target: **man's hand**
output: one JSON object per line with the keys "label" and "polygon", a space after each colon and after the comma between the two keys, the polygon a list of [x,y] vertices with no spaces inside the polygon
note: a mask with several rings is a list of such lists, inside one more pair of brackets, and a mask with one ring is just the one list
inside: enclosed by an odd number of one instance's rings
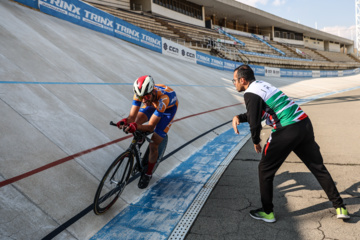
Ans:
{"label": "man's hand", "polygon": [[260,144],[254,144],[254,148],[256,152],[257,153],[261,153],[262,152],[262,148]]}
{"label": "man's hand", "polygon": [[238,116],[234,116],[232,121],[232,125],[234,130],[236,134],[239,134],[239,132],[237,128],[237,127],[240,123],[240,120]]}
{"label": "man's hand", "polygon": [[124,130],[124,132],[128,133],[131,132],[129,133],[134,133],[137,129],[137,123],[133,122],[129,124],[128,124]]}
{"label": "man's hand", "polygon": [[127,124],[127,118],[125,118],[121,120],[117,123],[117,126],[119,129],[123,129]]}

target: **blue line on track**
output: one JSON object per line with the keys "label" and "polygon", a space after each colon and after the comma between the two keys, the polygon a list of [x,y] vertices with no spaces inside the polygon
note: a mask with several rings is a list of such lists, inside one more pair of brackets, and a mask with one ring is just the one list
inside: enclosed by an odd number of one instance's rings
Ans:
{"label": "blue line on track", "polygon": [[34,82],[16,81],[0,81],[0,84],[31,84],[50,85],[133,85],[133,83],[104,83],[86,82]]}
{"label": "blue line on track", "polygon": [[[132,83],[109,83],[101,82],[103,83],[89,82],[37,82],[31,81],[33,82],[19,81],[0,81],[0,84],[24,84],[43,85],[127,85],[131,86],[134,84]],[[225,87],[229,87],[230,86],[222,85],[224,86],[219,86],[213,85],[215,86],[209,85],[188,85],[182,84],[184,85],[178,84],[165,84],[168,86],[172,87],[176,86],[185,87],[217,87],[215,88],[221,87],[221,88]]]}

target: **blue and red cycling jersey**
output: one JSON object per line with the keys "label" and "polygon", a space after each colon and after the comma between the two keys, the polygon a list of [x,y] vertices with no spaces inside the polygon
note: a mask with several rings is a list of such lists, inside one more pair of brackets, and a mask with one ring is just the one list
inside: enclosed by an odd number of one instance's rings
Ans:
{"label": "blue and red cycling jersey", "polygon": [[[139,111],[145,114],[149,121],[153,114],[161,118],[156,127],[154,131],[156,133],[160,136],[164,138],[167,134],[171,126],[178,107],[178,100],[175,92],[169,87],[161,84],[157,84],[154,86],[155,94],[155,100],[153,101],[151,106],[146,106],[145,104],[141,107]],[[134,94],[133,102],[132,104],[136,106],[141,106],[141,100]]]}
{"label": "blue and red cycling jersey", "polygon": [[[163,113],[167,110],[175,106],[177,107],[178,105],[178,99],[177,99],[175,91],[169,87],[162,84],[156,84],[154,87],[156,100],[153,101],[152,104],[155,109],[154,114],[159,117],[162,117]],[[133,100],[132,104],[136,106],[141,106],[141,100],[134,94]],[[142,108],[146,108],[145,104]]]}

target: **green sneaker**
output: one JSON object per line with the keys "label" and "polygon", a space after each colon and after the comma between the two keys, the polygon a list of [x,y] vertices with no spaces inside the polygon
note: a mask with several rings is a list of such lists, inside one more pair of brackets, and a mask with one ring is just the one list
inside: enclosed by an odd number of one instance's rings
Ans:
{"label": "green sneaker", "polygon": [[250,216],[255,219],[260,220],[262,220],[269,223],[272,223],[276,221],[275,217],[273,212],[266,214],[262,208],[258,208],[260,209],[252,210],[250,212]]}
{"label": "green sneaker", "polygon": [[350,217],[346,208],[345,207],[341,207],[336,209],[337,217],[339,219],[349,219]]}

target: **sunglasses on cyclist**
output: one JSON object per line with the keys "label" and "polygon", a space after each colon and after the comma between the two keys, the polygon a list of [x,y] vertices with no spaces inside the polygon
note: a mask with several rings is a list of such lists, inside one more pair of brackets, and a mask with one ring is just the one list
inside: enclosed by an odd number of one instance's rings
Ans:
{"label": "sunglasses on cyclist", "polygon": [[142,101],[144,98],[145,101],[149,101],[151,97],[151,93],[143,96],[137,96],[139,99],[140,100]]}

